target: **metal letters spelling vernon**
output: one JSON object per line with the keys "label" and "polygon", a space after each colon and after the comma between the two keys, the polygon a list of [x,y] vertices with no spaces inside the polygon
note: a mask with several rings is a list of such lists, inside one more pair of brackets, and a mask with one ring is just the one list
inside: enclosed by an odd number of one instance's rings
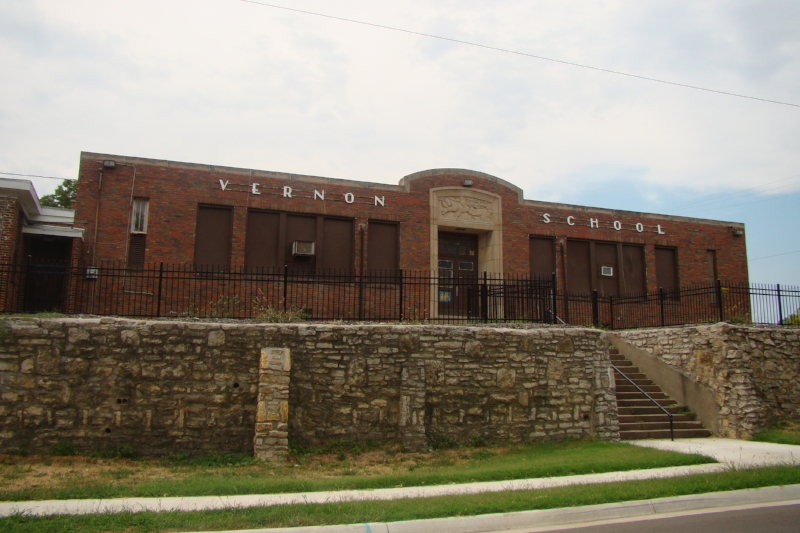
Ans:
{"label": "metal letters spelling vernon", "polygon": [[[294,198],[297,193],[291,186],[276,187],[282,192],[276,194],[286,198]],[[261,183],[249,183],[247,190],[250,194],[257,195],[262,195]],[[326,201],[326,195],[325,190],[316,190],[316,188],[310,198],[316,200]],[[343,193],[343,199],[346,203],[351,204],[355,202],[356,197],[352,192]],[[377,206],[385,207],[385,196],[374,196],[374,205]],[[224,180],[220,179],[219,184],[222,191],[227,191],[230,184],[230,180]],[[267,193],[270,194],[275,194],[277,193]]]}

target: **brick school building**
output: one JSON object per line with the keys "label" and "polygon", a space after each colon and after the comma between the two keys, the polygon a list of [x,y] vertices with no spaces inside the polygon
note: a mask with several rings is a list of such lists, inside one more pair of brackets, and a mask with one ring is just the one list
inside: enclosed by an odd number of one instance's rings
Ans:
{"label": "brick school building", "polygon": [[430,317],[463,306],[469,284],[487,274],[502,279],[510,276],[553,279],[559,291],[621,297],[694,284],[709,284],[718,279],[738,283],[748,283],[744,224],[737,223],[528,200],[520,188],[499,178],[472,170],[452,169],[427,170],[406,176],[393,185],[248,169],[84,152],[81,156],[73,228],[76,236],[62,253],[75,265],[90,269],[105,262],[127,269],[145,269],[164,264],[214,272],[260,272],[317,275],[328,273],[367,276],[373,273],[426,272],[437,278],[437,287],[427,304]]}

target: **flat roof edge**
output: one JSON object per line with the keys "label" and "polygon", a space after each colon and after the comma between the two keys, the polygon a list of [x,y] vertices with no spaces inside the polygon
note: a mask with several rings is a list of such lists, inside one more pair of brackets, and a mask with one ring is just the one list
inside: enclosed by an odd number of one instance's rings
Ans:
{"label": "flat roof edge", "polygon": [[534,200],[529,200],[525,199],[524,205],[535,207],[548,208],[553,208],[586,212],[592,212],[608,214],[618,213],[627,216],[636,216],[646,218],[656,218],[662,220],[670,220],[685,223],[690,222],[717,225],[725,225],[740,228],[744,228],[745,224],[740,222],[725,221],[713,219],[654,213],[607,208],[594,207]]}
{"label": "flat roof edge", "polygon": [[295,180],[313,183],[348,186],[353,185],[359,188],[400,192],[405,189],[401,186],[381,183],[352,180],[319,176],[297,174],[285,172],[254,169],[217,165],[203,164],[146,158],[88,152],[81,152],[81,159],[101,160],[112,160],[123,166],[137,164],[155,166],[162,166],[173,169],[196,170],[205,171],[211,173],[218,172],[228,174],[234,174],[252,177],[261,177],[273,179]]}

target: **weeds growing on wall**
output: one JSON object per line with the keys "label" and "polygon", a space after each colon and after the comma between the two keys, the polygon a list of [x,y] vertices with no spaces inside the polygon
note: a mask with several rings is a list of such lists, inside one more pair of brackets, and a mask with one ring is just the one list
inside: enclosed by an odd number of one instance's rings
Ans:
{"label": "weeds growing on wall", "polygon": [[489,446],[490,444],[489,440],[482,435],[473,436],[470,440],[464,443],[449,435],[434,433],[430,433],[426,435],[426,441],[429,447],[433,450],[442,450],[462,448],[481,448]]}
{"label": "weeds growing on wall", "polygon": [[254,319],[262,322],[275,323],[293,323],[304,322],[310,318],[309,314],[305,309],[293,307],[285,311],[281,309],[277,309],[271,306],[263,307],[254,314]]}
{"label": "weeds growing on wall", "polygon": [[136,460],[141,458],[140,452],[131,446],[122,444],[100,450],[97,450],[90,455],[103,458],[108,458],[129,459]]}
{"label": "weeds growing on wall", "polygon": [[52,452],[56,455],[63,456],[72,456],[77,455],[77,451],[74,443],[70,440],[60,440]]}

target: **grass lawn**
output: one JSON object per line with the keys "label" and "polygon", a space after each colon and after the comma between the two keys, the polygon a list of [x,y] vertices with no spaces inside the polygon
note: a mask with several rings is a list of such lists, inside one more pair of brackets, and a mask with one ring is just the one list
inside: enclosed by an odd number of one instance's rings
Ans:
{"label": "grass lawn", "polygon": [[781,444],[800,445],[800,421],[794,420],[783,420],[773,425],[764,432],[754,435],[752,440],[757,441],[778,443]]}
{"label": "grass lawn", "polygon": [[678,478],[567,487],[541,490],[399,500],[384,502],[352,502],[317,505],[297,505],[196,512],[136,513],[44,517],[14,516],[0,520],[0,531],[54,533],[59,532],[94,533],[123,530],[127,533],[181,531],[198,531],[379,522],[471,515],[587,505],[770,486],[800,483],[800,467],[782,466],[759,469],[689,476]]}
{"label": "grass lawn", "polygon": [[716,462],[710,458],[600,441],[568,441],[494,448],[441,450],[428,454],[409,454],[390,449],[355,454],[337,453],[295,455],[287,462],[278,465],[262,464],[249,458],[222,456],[189,461],[140,461],[73,456],[3,457],[0,466],[0,500],[9,501],[56,499],[257,494],[398,487],[547,477],[699,464]]}

